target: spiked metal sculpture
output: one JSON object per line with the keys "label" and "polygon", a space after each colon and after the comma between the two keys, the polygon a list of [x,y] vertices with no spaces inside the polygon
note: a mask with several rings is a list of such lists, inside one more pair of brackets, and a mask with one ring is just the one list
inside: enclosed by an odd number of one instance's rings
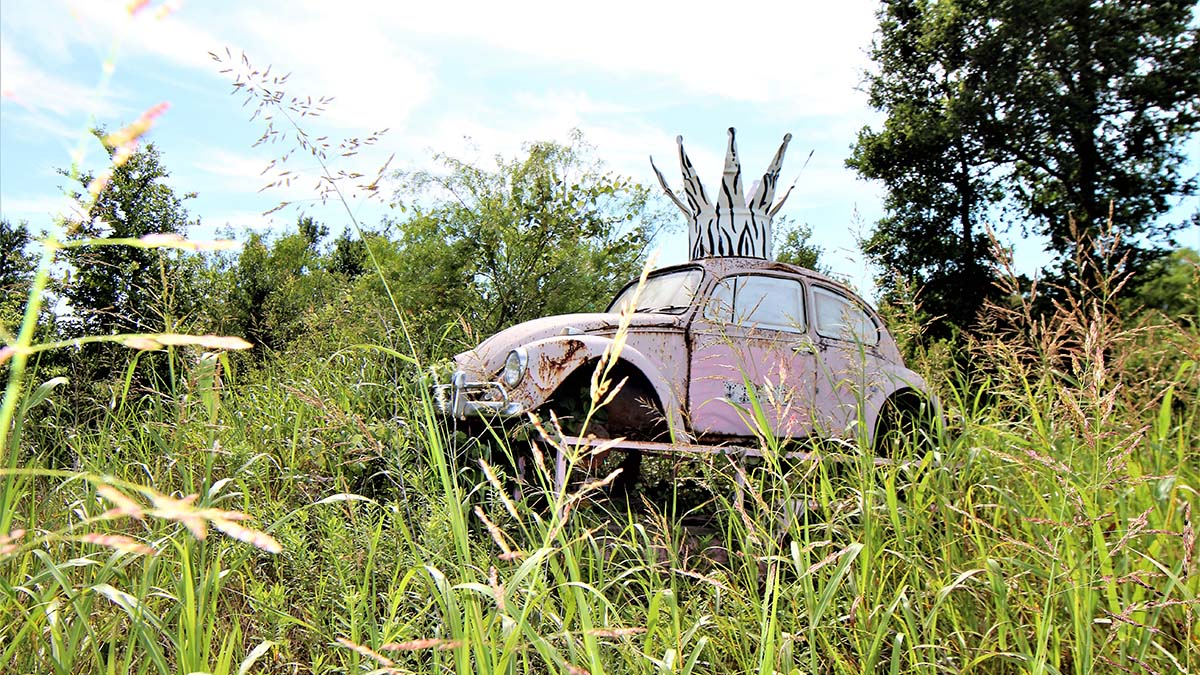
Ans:
{"label": "spiked metal sculpture", "polygon": [[692,260],[706,257],[735,256],[772,259],[772,219],[791,193],[791,187],[778,202],[772,205],[783,158],[792,134],[786,134],[780,147],[762,179],[756,183],[749,199],[744,196],[739,160],[735,140],[735,128],[728,129],[728,145],[721,187],[715,203],[710,201],[683,146],[682,136],[677,137],[686,201],[672,191],[651,158],[652,167],[663,189],[689,219],[689,255]]}

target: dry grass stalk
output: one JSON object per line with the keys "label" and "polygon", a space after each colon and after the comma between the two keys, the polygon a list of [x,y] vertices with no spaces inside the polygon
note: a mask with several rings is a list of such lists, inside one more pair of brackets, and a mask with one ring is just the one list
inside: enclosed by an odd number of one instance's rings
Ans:
{"label": "dry grass stalk", "polygon": [[498,571],[495,566],[489,567],[488,584],[492,591],[498,612],[507,613],[505,598],[505,587],[503,583],[499,581]]}
{"label": "dry grass stalk", "polygon": [[512,518],[520,520],[515,503],[510,499],[506,491],[490,465],[485,459],[480,458],[478,462],[488,482],[492,487],[500,498],[503,505]]}
{"label": "dry grass stalk", "polygon": [[348,639],[339,636],[336,640],[337,644],[358,653],[363,656],[367,657],[384,666],[389,668],[395,665],[394,661],[366,646],[358,644]]}
{"label": "dry grass stalk", "polygon": [[[198,539],[204,540],[207,535],[207,526],[210,524],[230,537],[271,553],[278,553],[282,551],[282,547],[276,539],[267,533],[244,526],[240,521],[250,520],[251,516],[241,512],[210,508],[198,508],[193,505],[199,495],[193,494],[181,499],[175,498],[145,489],[154,507],[147,513],[151,516],[181,523]],[[141,510],[135,503],[132,508]]]}
{"label": "dry grass stalk", "polygon": [[141,520],[145,516],[142,507],[119,490],[111,485],[105,484],[100,484],[96,486],[97,492],[107,500],[114,504],[115,508],[109,511],[106,516],[126,516]]}
{"label": "dry grass stalk", "polygon": [[474,511],[476,515],[484,524],[493,540],[501,550],[503,555],[511,555],[513,551],[506,541],[507,537],[499,527],[494,522],[489,519],[480,506],[475,506]]}
{"label": "dry grass stalk", "polygon": [[18,550],[20,546],[17,542],[25,536],[27,530],[21,529],[16,529],[4,534],[0,534],[0,557],[7,556]]}
{"label": "dry grass stalk", "polygon": [[93,533],[88,533],[75,538],[76,541],[103,546],[121,551],[143,555],[154,555],[158,553],[157,549],[124,535],[120,535]]}
{"label": "dry grass stalk", "polygon": [[434,638],[412,640],[400,643],[388,643],[383,645],[378,649],[389,651],[420,651],[430,649],[441,651],[456,649],[463,645],[462,641]]}

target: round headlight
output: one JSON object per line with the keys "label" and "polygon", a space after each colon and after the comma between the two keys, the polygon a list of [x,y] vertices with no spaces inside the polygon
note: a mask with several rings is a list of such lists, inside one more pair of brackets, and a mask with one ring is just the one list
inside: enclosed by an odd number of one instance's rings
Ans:
{"label": "round headlight", "polygon": [[504,384],[511,388],[519,384],[526,371],[528,362],[528,356],[526,350],[522,348],[518,348],[511,351],[506,358],[502,372],[501,377]]}

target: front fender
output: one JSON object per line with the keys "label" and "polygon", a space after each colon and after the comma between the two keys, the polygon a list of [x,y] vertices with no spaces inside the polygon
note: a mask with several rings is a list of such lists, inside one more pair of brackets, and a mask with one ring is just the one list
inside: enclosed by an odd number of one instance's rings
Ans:
{"label": "front fender", "polygon": [[[546,402],[565,380],[586,364],[598,360],[614,340],[608,337],[596,335],[556,336],[524,345],[529,357],[527,371],[521,382],[510,394],[510,399],[521,404],[525,410],[532,410]],[[685,430],[680,405],[659,366],[644,354],[626,343],[617,357],[641,372],[655,392],[663,407],[671,428],[680,434]]]}

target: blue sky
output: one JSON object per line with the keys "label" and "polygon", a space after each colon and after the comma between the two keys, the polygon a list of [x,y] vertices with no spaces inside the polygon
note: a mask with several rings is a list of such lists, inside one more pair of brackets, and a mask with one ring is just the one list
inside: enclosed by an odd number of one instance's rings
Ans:
{"label": "blue sky", "polygon": [[[866,286],[871,274],[853,244],[881,214],[882,191],[842,166],[858,128],[880,121],[859,89],[875,24],[875,1],[750,2],[713,4],[610,1],[602,5],[560,2],[466,3],[434,2],[154,2],[131,18],[124,2],[4,0],[0,22],[0,216],[41,228],[64,208],[56,168],[67,167],[78,148],[86,150],[85,165],[94,165],[103,152],[84,133],[93,121],[115,129],[159,102],[171,104],[151,132],[177,191],[197,193],[186,206],[203,223],[193,236],[208,236],[226,225],[279,232],[292,225],[301,210],[339,231],[348,220],[342,209],[315,199],[312,162],[288,162],[297,177],[289,188],[258,192],[270,179],[261,172],[285,146],[250,147],[262,131],[208,52],[245,54],[256,68],[291,74],[286,89],[299,96],[334,96],[324,115],[303,121],[310,136],[351,137],[389,128],[378,145],[333,167],[372,175],[393,153],[393,169],[433,169],[432,152],[440,151],[471,162],[485,162],[498,153],[513,157],[528,140],[564,140],[577,127],[611,169],[650,185],[655,181],[646,157],[653,155],[673,185],[679,186],[674,137],[682,133],[690,155],[710,186],[719,179],[726,127],[736,126],[744,169],[750,175],[764,170],[785,132],[794,134],[782,178],[799,183],[781,214],[809,225],[834,270]],[[361,221],[370,226],[388,211],[384,204],[357,196],[350,203]],[[662,244],[661,262],[679,261],[687,254],[681,223]],[[1026,270],[1042,262],[1036,243],[1016,242]],[[286,198],[298,206],[266,216],[261,214]],[[1200,246],[1200,233],[1188,232],[1182,243]],[[107,62],[114,66],[107,85],[101,88]]]}

